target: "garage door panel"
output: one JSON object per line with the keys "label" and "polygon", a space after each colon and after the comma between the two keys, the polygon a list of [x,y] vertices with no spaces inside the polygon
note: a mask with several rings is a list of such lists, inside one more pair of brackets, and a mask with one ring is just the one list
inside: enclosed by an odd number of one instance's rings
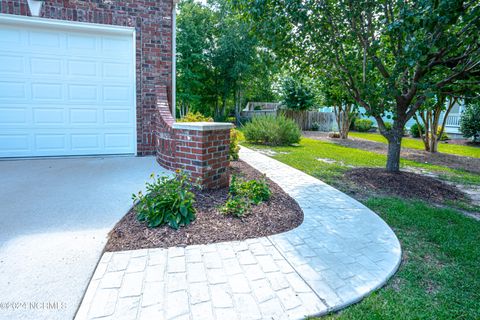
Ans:
{"label": "garage door panel", "polygon": [[95,80],[98,76],[97,67],[97,62],[94,60],[70,60],[67,64],[67,76],[72,77],[93,77]]}
{"label": "garage door panel", "polygon": [[66,36],[66,50],[78,51],[82,54],[89,52],[96,51],[98,46],[99,41],[97,37],[90,35],[84,35],[73,33],[68,33]]}
{"label": "garage door panel", "polygon": [[132,114],[131,110],[125,109],[108,109],[104,110],[104,122],[105,124],[114,125],[131,125],[132,123]]}
{"label": "garage door panel", "polygon": [[126,63],[116,63],[107,62],[103,63],[103,78],[119,80],[121,81],[129,78],[131,70],[130,65]]}
{"label": "garage door panel", "polygon": [[3,24],[0,19],[0,157],[49,156],[109,154],[135,154],[136,145],[135,87],[134,78],[135,67],[134,52],[134,42],[131,34],[116,35],[111,33],[76,31],[63,31],[58,27],[25,27],[19,26],[12,28]]}
{"label": "garage door panel", "polygon": [[0,100],[2,100],[7,101],[5,100],[19,99],[23,100],[26,99],[27,94],[26,93],[26,87],[25,83],[21,82],[5,81],[0,81]]}
{"label": "garage door panel", "polygon": [[11,45],[20,45],[22,42],[22,33],[21,31],[11,27],[6,27],[2,26],[0,30],[0,44]]}
{"label": "garage door panel", "polygon": [[35,50],[36,49],[42,49],[46,48],[51,49],[61,49],[61,39],[62,35],[58,31],[50,30],[43,31],[28,31],[28,43],[31,49]]}
{"label": "garage door panel", "polygon": [[129,55],[129,51],[133,50],[132,49],[129,39],[124,38],[126,37],[111,36],[109,37],[107,36],[102,38],[102,52],[107,55],[114,54],[118,54],[122,56]]}
{"label": "garage door panel", "polygon": [[75,151],[95,150],[99,150],[101,149],[100,142],[100,135],[96,134],[72,134],[71,136],[72,150]]}
{"label": "garage door panel", "polygon": [[0,125],[5,126],[12,126],[25,125],[27,122],[27,118],[28,112],[26,107],[24,108],[17,108],[19,107],[11,108],[7,107],[3,107],[1,108],[0,109]]}
{"label": "garage door panel", "polygon": [[36,150],[42,152],[62,151],[66,149],[66,135],[62,133],[57,134],[34,134],[35,148]]}
{"label": "garage door panel", "polygon": [[56,108],[35,108],[33,111],[33,125],[55,125],[57,126],[65,124],[65,110]]}
{"label": "garage door panel", "polygon": [[82,109],[70,109],[70,122],[73,126],[76,125],[85,125],[100,124],[99,119],[99,110],[97,109],[88,109],[84,108]]}
{"label": "garage door panel", "polygon": [[0,134],[0,145],[3,147],[0,151],[0,155],[8,156],[10,154],[18,154],[24,156],[28,156],[31,151],[31,145],[29,140],[29,134],[23,133],[25,134]]}
{"label": "garage door panel", "polygon": [[67,99],[68,101],[85,103],[86,102],[96,102],[98,98],[98,93],[97,86],[93,85],[79,84],[69,84],[67,86],[68,94]]}
{"label": "garage door panel", "polygon": [[23,57],[14,56],[6,55],[1,55],[0,53],[0,74],[7,74],[12,75],[10,74],[16,75],[14,74],[20,75],[24,74],[25,70],[25,63]]}
{"label": "garage door panel", "polygon": [[50,130],[39,133],[14,133],[6,135],[0,134],[0,144],[2,147],[0,150],[0,157],[15,157],[50,156],[106,154],[130,154],[135,142],[135,132],[127,132],[123,130],[112,130],[108,129],[89,134],[76,130],[71,130],[67,133],[63,130]]}
{"label": "garage door panel", "polygon": [[106,103],[114,103],[116,104],[123,103],[127,105],[131,103],[132,99],[132,92],[130,91],[128,86],[104,86],[103,91],[103,102]]}
{"label": "garage door panel", "polygon": [[128,148],[131,146],[130,135],[125,133],[108,133],[106,134],[105,135],[105,148],[115,149],[120,148]]}
{"label": "garage door panel", "polygon": [[58,83],[32,83],[32,94],[31,98],[33,104],[36,100],[62,101],[63,97],[63,85]]}
{"label": "garage door panel", "polygon": [[59,77],[62,73],[62,59],[58,58],[49,58],[39,57],[30,59],[31,73],[32,76],[40,75],[41,76],[49,75]]}

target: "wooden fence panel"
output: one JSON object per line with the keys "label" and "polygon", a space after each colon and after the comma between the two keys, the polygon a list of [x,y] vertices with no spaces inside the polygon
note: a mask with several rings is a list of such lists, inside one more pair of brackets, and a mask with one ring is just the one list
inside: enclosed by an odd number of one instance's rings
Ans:
{"label": "wooden fence panel", "polygon": [[293,119],[299,126],[303,130],[310,130],[315,123],[317,123],[319,127],[319,131],[333,131],[335,123],[335,117],[333,113],[329,112],[307,111],[282,110],[281,112],[288,118]]}

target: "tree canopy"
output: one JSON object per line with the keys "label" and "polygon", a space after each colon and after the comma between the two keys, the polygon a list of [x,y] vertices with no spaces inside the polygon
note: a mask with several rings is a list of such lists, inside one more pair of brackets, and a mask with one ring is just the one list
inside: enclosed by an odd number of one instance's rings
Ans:
{"label": "tree canopy", "polygon": [[[453,84],[457,87],[477,85],[480,73],[480,45],[479,41],[480,19],[480,1],[435,0],[400,1],[396,0],[236,0],[236,4],[243,9],[249,19],[255,23],[256,30],[279,56],[315,78],[319,73],[336,80],[357,104],[365,108],[368,115],[375,117],[381,132],[389,142],[387,169],[391,171],[399,171],[400,148],[404,125],[412,117],[428,98],[434,95],[437,90]],[[393,116],[392,129],[388,130],[382,118],[390,112]]]}
{"label": "tree canopy", "polygon": [[272,83],[276,69],[271,51],[263,47],[252,31],[251,23],[243,19],[228,1],[216,0],[203,4],[190,0],[180,2],[177,23],[177,105],[180,115],[184,115],[190,110],[194,112],[199,111],[206,115],[212,116],[217,120],[223,120],[230,114],[238,113],[240,109],[248,99],[270,100],[276,98],[272,88]]}

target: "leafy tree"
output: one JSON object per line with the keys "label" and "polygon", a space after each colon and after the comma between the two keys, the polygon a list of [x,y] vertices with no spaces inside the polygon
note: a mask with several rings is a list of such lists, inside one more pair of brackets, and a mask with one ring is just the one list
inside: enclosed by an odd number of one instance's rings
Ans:
{"label": "leafy tree", "polygon": [[341,86],[339,81],[335,81],[324,76],[320,81],[320,84],[323,95],[323,103],[328,106],[333,106],[336,120],[341,139],[347,139],[352,122],[355,118],[358,112],[358,108],[355,103],[354,99],[346,92],[343,86]]}
{"label": "leafy tree", "polygon": [[226,111],[228,98],[233,94],[235,113],[238,117],[243,96],[245,81],[253,71],[253,67],[256,56],[256,48],[257,42],[250,32],[250,26],[237,15],[224,3],[220,10],[220,15],[224,17],[220,21],[217,27],[218,34],[215,48],[213,54],[212,62],[217,86],[218,94],[221,101],[220,105],[217,103],[215,107],[215,116],[216,120],[223,120],[226,116]]}
{"label": "leafy tree", "polygon": [[275,98],[272,88],[273,80],[277,71],[274,58],[270,50],[262,46],[252,31],[251,24],[243,19],[236,9],[227,0],[213,0],[204,4],[190,0],[184,0],[180,3],[177,21],[177,105],[179,117],[183,117],[190,111],[214,117],[218,121],[222,121],[233,111],[238,116],[242,106],[249,98],[270,100]]}
{"label": "leafy tree", "polygon": [[[375,0],[236,0],[252,20],[256,22],[257,30],[270,44],[280,56],[313,75],[319,70],[328,74],[330,78],[338,78],[343,87],[359,105],[365,108],[368,114],[376,119],[381,133],[388,141],[387,170],[393,172],[399,171],[400,151],[404,125],[430,97],[439,89],[452,84],[469,86],[480,73],[480,47],[479,43],[480,15],[480,2],[455,0],[419,0],[415,1]],[[391,113],[393,121],[391,130],[387,130],[382,117]]]}
{"label": "leafy tree", "polygon": [[209,73],[209,59],[213,45],[214,39],[214,33],[215,17],[211,10],[192,0],[186,0],[179,3],[179,14],[177,20],[177,96],[180,117],[186,116],[193,105],[194,109],[200,104],[208,83]]}
{"label": "leafy tree", "polygon": [[289,77],[284,79],[282,85],[282,101],[281,103],[285,108],[297,111],[303,111],[311,109],[314,105],[315,101],[315,95],[313,91],[310,86],[301,80]]}
{"label": "leafy tree", "polygon": [[460,131],[463,133],[464,137],[469,138],[473,137],[475,142],[479,141],[480,137],[480,101],[478,100],[473,103],[468,104],[466,109],[463,113],[461,117],[460,124]]}
{"label": "leafy tree", "polygon": [[[438,143],[443,135],[447,118],[454,106],[458,102],[458,97],[448,97],[445,93],[440,93],[428,101],[426,101],[424,104],[414,116],[414,118],[418,126],[425,128],[425,134],[420,129],[419,134],[425,146],[425,150],[434,153],[438,151]],[[443,121],[441,122],[442,114],[443,116]]]}
{"label": "leafy tree", "polygon": [[477,79],[476,83],[472,82],[464,83],[464,81],[460,81],[437,89],[434,96],[427,98],[425,102],[414,117],[417,123],[421,123],[425,130],[425,135],[421,133],[420,135],[424,143],[425,150],[434,153],[438,151],[438,141],[441,141],[445,136],[444,132],[447,119],[454,106],[460,101],[464,102],[479,96],[480,84]]}

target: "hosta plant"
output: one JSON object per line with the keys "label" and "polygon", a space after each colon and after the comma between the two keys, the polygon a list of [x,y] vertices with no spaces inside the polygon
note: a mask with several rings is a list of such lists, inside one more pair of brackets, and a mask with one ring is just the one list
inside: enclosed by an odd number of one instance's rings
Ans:
{"label": "hosta plant", "polygon": [[181,226],[185,226],[191,223],[196,217],[196,212],[194,207],[195,195],[191,191],[194,186],[190,181],[190,177],[184,172],[177,170],[174,176],[151,176],[153,182],[146,182],[146,195],[141,192],[132,196],[133,200],[138,202],[135,208],[138,220],[147,223],[148,227],[156,227],[167,224],[172,228],[177,229]]}

